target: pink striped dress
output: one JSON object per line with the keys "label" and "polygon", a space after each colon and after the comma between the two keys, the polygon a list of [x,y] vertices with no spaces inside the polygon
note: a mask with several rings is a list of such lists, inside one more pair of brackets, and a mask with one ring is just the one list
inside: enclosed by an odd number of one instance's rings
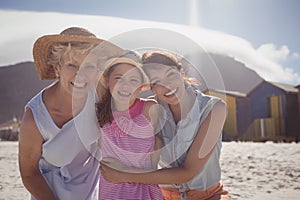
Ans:
{"label": "pink striped dress", "polygon": [[[117,111],[113,112],[114,119],[111,124],[105,124],[102,129],[103,132],[101,145],[103,157],[112,157],[117,159],[129,167],[151,169],[151,160],[149,155],[153,148],[155,143],[154,133],[152,125],[143,113],[146,101],[142,99],[137,99],[135,103],[131,106],[129,110],[123,111]],[[158,185],[135,183],[127,183],[127,182],[116,184],[108,183],[101,175],[100,178],[99,199],[106,200],[119,200],[123,199],[134,200],[145,200],[149,199],[158,200],[163,199],[160,189]]]}

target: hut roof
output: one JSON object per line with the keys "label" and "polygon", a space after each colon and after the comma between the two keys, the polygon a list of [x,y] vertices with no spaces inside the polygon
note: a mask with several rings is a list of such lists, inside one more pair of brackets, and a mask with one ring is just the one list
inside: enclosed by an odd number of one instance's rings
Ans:
{"label": "hut roof", "polygon": [[233,96],[238,97],[247,97],[247,94],[238,92],[237,91],[233,91],[225,90],[227,91],[221,90],[208,90],[211,91],[224,94]]}
{"label": "hut roof", "polygon": [[298,93],[298,89],[296,88],[294,87],[296,86],[280,83],[275,82],[271,82],[269,83],[283,90],[288,93]]}

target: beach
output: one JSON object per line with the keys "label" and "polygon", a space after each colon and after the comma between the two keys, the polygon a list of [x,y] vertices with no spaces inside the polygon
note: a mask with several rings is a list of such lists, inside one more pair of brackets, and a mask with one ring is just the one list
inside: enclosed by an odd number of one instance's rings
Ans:
{"label": "beach", "polygon": [[270,200],[277,200],[281,199],[290,200],[299,199],[300,193],[300,143],[277,143],[269,142],[263,143],[241,142],[224,142],[223,145],[221,159],[222,177],[222,181],[224,185],[230,192],[233,199]]}
{"label": "beach", "polygon": [[[263,200],[276,200],[283,199],[290,200],[299,199],[300,193],[300,143],[278,143],[268,142],[264,143],[244,142],[223,142],[221,158],[222,180],[225,188],[230,192],[232,199]],[[21,180],[18,165],[18,142],[14,142],[0,141],[0,200],[26,200],[30,198],[29,194],[24,187]]]}
{"label": "beach", "polygon": [[27,200],[31,199],[27,191],[24,187],[22,183],[19,171],[18,162],[18,142],[14,142],[0,141],[0,200]]}

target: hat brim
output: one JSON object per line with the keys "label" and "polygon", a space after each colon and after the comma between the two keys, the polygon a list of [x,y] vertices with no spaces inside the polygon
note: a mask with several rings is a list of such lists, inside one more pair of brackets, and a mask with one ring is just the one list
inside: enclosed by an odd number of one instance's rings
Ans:
{"label": "hat brim", "polygon": [[142,68],[143,65],[140,63],[130,58],[126,57],[123,57],[122,56],[118,57],[112,58],[108,60],[107,61],[105,65],[105,71],[107,71],[112,67],[119,64],[128,64],[137,67],[138,70],[140,70],[141,74],[142,75],[144,84],[149,84],[148,76],[145,73]]}
{"label": "hat brim", "polygon": [[[50,54],[51,48],[54,44],[59,43],[81,42],[85,43],[89,43],[99,45],[103,42],[108,43],[105,40],[94,37],[89,37],[77,35],[65,35],[59,34],[61,35],[46,35],[41,37],[34,43],[33,50],[33,54],[34,62],[40,78],[42,80],[51,80],[56,78],[56,76],[53,67],[47,65],[48,55]],[[115,47],[116,51],[120,51],[121,48],[116,46],[117,45],[111,45]],[[112,52],[115,49],[111,49]]]}
{"label": "hat brim", "polygon": [[106,64],[105,68],[113,66],[117,64],[129,64],[137,67],[141,67],[142,65],[142,64],[137,62],[132,59],[125,57],[119,57],[117,58],[113,58],[108,60]]}

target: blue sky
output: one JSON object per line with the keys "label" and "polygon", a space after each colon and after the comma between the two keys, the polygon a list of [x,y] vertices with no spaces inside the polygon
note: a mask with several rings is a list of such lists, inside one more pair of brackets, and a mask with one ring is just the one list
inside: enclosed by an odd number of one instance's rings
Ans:
{"label": "blue sky", "polygon": [[[284,66],[287,70],[291,70],[296,73],[300,74],[300,11],[300,1],[296,0],[195,0],[84,0],[0,0],[0,10],[12,10],[33,11],[46,12],[44,11],[93,15],[110,16],[141,20],[146,20],[184,24],[188,25],[192,23],[202,27],[223,32],[240,37],[250,42],[253,47],[263,54],[267,54],[278,63]],[[300,84],[294,81],[293,84]]]}

